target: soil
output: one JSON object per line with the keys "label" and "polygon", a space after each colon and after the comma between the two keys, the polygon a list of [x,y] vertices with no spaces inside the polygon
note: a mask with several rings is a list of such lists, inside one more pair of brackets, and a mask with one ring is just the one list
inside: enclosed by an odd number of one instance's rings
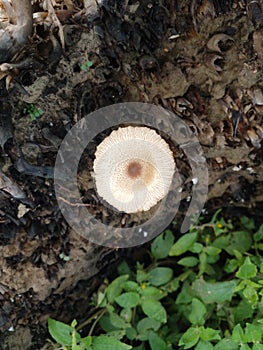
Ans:
{"label": "soil", "polygon": [[[263,185],[262,141],[263,137],[263,84],[262,80],[263,50],[263,5],[261,1],[219,1],[215,0],[185,1],[160,0],[126,1],[82,1],[65,0],[53,2],[60,25],[52,25],[44,15],[39,15],[34,23],[34,33],[27,46],[12,59],[12,69],[1,73],[0,90],[0,144],[2,148],[0,155],[0,267],[0,325],[1,329],[0,348],[4,350],[41,349],[47,336],[46,321],[49,316],[68,322],[75,317],[82,321],[88,313],[87,299],[106,277],[114,277],[116,264],[124,256],[133,261],[143,258],[144,246],[140,251],[111,249],[94,245],[78,235],[68,226],[58,207],[54,191],[53,169],[60,143],[74,124],[83,117],[102,107],[126,101],[153,103],[175,113],[186,122],[199,139],[205,154],[209,170],[209,191],[204,213],[211,213],[220,207],[228,217],[237,217],[242,213],[253,216],[258,224],[262,221]],[[95,191],[91,172],[95,143],[88,149],[79,168],[79,186],[92,213],[102,221],[124,226],[138,223],[146,217],[113,214],[103,207]],[[192,187],[191,170],[185,156],[175,152],[176,164],[184,184],[181,204],[177,219],[179,223],[187,209]],[[33,12],[43,14],[42,1],[33,1]]]}

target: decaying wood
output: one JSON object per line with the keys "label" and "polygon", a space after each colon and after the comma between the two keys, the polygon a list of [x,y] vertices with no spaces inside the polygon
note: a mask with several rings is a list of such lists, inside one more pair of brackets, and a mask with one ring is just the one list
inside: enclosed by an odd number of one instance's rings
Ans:
{"label": "decaying wood", "polygon": [[12,0],[12,8],[7,1],[2,2],[4,6],[10,21],[7,25],[7,23],[1,24],[0,28],[0,63],[6,62],[12,58],[27,42],[29,37],[32,33],[33,24],[32,15],[32,9],[30,0]]}

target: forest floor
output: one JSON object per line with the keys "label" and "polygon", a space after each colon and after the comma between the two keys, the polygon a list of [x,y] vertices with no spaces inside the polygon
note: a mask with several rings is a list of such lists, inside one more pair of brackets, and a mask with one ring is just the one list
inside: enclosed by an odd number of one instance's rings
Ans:
{"label": "forest floor", "polygon": [[[209,171],[209,191],[205,211],[209,213],[224,207],[227,215],[238,216],[240,212],[252,214],[257,222],[262,222],[263,184],[262,140],[263,136],[263,91],[262,70],[263,60],[262,3],[247,1],[149,1],[104,1],[97,10],[97,1],[64,0],[53,3],[60,26],[52,25],[40,1],[33,1],[34,33],[28,45],[15,59],[19,64],[6,73],[1,72],[0,91],[0,143],[2,147],[0,179],[0,306],[0,348],[4,350],[41,349],[47,335],[46,322],[49,315],[67,322],[77,316],[81,319],[88,311],[86,299],[102,282],[104,277],[114,275],[114,264],[124,255],[130,256],[132,260],[141,259],[133,250],[114,250],[92,244],[69,228],[58,207],[54,190],[53,169],[60,144],[67,133],[78,120],[99,108],[121,102],[145,102],[160,105],[181,117],[198,137],[205,154]],[[91,211],[99,220],[133,224],[140,221],[140,217],[110,215],[98,200],[91,175],[94,149],[92,144],[79,168],[79,185],[86,202],[92,207]],[[191,171],[186,159],[178,153],[175,157],[184,185],[179,216],[184,214],[191,185]]]}

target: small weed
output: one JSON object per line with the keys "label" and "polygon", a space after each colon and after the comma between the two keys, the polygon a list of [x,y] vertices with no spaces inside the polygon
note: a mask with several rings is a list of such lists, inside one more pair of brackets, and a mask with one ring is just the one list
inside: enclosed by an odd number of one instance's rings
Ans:
{"label": "small weed", "polygon": [[93,63],[92,61],[88,60],[88,61],[81,65],[81,67],[80,67],[82,71],[85,71],[92,67]]}
{"label": "small weed", "polygon": [[23,110],[23,114],[27,115],[28,113],[30,116],[32,121],[38,118],[43,115],[44,111],[40,108],[38,108],[32,103],[30,103],[25,106]]}
{"label": "small weed", "polygon": [[[54,345],[54,349],[75,350],[104,350],[108,349],[121,350],[131,349],[138,350],[170,350],[174,349],[217,350],[263,350],[262,340],[263,334],[263,309],[262,305],[263,289],[263,223],[257,231],[254,221],[246,217],[241,217],[239,224],[234,227],[231,221],[225,221],[218,210],[209,223],[200,223],[192,227],[189,232],[176,239],[171,231],[167,230],[154,240],[150,250],[151,262],[147,267],[138,262],[136,267],[130,267],[124,260],[118,267],[119,276],[95,294],[92,299],[93,315],[77,328],[74,320],[70,326],[50,318],[48,324],[50,333],[59,345]],[[89,327],[89,333],[83,338],[78,331],[85,327]]]}

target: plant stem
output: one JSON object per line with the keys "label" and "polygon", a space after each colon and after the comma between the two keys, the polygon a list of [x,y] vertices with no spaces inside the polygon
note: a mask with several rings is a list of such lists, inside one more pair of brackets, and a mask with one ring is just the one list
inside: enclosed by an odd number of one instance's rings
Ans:
{"label": "plant stem", "polygon": [[[87,325],[90,324],[93,319],[97,319],[94,322],[94,323],[98,321],[106,311],[106,309],[101,309],[103,310],[99,310],[95,313],[82,323],[76,327],[77,332],[78,331],[83,328]],[[93,325],[92,328],[94,329]]]}
{"label": "plant stem", "polygon": [[96,325],[100,319],[106,311],[106,309],[103,309],[101,313],[96,319],[91,327],[88,335],[91,336],[93,332],[93,329],[94,331]]}

